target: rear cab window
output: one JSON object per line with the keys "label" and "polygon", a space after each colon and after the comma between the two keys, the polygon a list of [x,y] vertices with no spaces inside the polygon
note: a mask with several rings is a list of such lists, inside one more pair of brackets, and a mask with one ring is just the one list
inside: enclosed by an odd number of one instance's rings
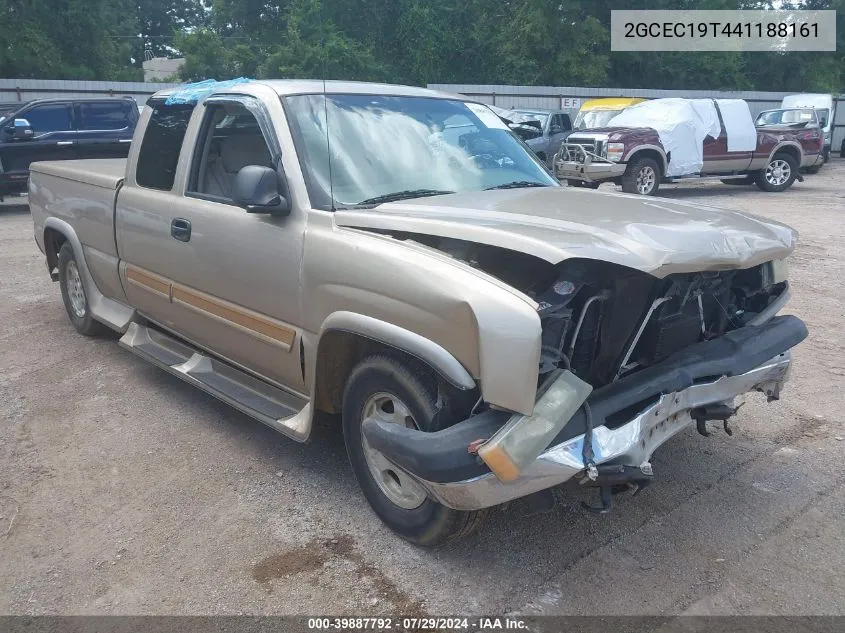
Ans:
{"label": "rear cab window", "polygon": [[166,105],[161,101],[149,103],[153,110],[142,140],[138,155],[135,177],[138,186],[166,191],[173,189],[178,161],[189,122],[195,106],[191,104]]}

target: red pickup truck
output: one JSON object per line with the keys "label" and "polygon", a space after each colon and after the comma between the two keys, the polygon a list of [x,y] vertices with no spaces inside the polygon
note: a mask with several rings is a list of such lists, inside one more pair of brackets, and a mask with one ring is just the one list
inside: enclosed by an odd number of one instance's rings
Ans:
{"label": "red pickup truck", "polygon": [[[714,178],[728,184],[755,184],[764,191],[779,192],[788,189],[796,179],[803,180],[798,169],[812,167],[822,162],[823,138],[818,122],[804,120],[799,124],[756,126],[756,148],[746,151],[731,151],[724,119],[717,100],[712,100],[718,120],[719,134],[705,136],[702,142],[700,162],[693,167],[674,168],[672,151],[665,148],[658,130],[648,126],[607,127],[580,131],[571,135],[555,157],[554,166],[557,177],[572,186],[596,188],[602,182],[611,181],[621,186],[624,192],[645,195],[654,195],[662,182],[677,182],[683,179]],[[678,136],[682,136],[689,131],[679,126]]]}

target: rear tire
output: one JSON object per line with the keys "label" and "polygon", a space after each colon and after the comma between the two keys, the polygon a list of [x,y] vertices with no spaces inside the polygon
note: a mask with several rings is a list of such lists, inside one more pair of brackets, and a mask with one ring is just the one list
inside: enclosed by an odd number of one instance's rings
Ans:
{"label": "rear tire", "polygon": [[109,328],[94,319],[91,313],[87,296],[73,248],[67,240],[60,248],[58,259],[58,270],[62,299],[71,322],[75,329],[81,334],[88,336],[98,336],[107,332]]}
{"label": "rear tire", "polygon": [[755,175],[755,182],[760,189],[767,192],[782,192],[792,186],[798,174],[798,164],[794,158],[789,154],[785,153],[777,153],[764,168]]}
{"label": "rear tire", "polygon": [[662,176],[660,167],[656,161],[647,157],[636,158],[629,164],[622,178],[622,186],[623,192],[641,195],[655,195],[659,189],[660,183]]}
{"label": "rear tire", "polygon": [[382,521],[401,537],[417,545],[431,547],[464,537],[479,527],[487,514],[487,510],[464,512],[449,508],[430,498],[422,486],[408,474],[385,460],[381,454],[368,446],[361,429],[362,420],[373,416],[389,422],[412,425],[422,431],[431,432],[438,430],[436,379],[419,371],[413,371],[405,364],[387,355],[375,355],[363,359],[351,372],[344,391],[342,413],[345,443],[354,474],[368,502]]}

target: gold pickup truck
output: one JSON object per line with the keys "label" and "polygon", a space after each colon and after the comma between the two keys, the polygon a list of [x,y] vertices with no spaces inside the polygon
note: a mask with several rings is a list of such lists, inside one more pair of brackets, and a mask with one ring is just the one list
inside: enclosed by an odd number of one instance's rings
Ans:
{"label": "gold pickup truck", "polygon": [[355,83],[287,80],[157,93],[143,111],[127,159],[35,163],[28,191],[36,239],[74,327],[85,336],[115,329],[124,348],[298,441],[307,441],[316,417],[323,416],[342,429],[354,473],[371,507],[392,529],[415,544],[434,545],[467,533],[478,525],[488,508],[578,478],[601,493],[599,511],[608,510],[613,492],[642,489],[654,477],[649,459],[660,445],[690,424],[706,435],[708,420],[725,424],[736,411],[735,398],[756,390],[776,400],[790,365],[789,350],[808,334],[799,318],[776,315],[789,298],[785,259],[795,247],[796,232],[770,220],[682,203],[563,188],[488,107],[459,96],[408,87]]}

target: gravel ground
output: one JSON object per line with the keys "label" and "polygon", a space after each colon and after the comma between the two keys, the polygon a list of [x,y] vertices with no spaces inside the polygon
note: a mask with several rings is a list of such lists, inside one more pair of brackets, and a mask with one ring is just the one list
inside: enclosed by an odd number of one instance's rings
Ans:
{"label": "gravel ground", "polygon": [[0,208],[0,565],[0,614],[442,614],[446,613],[601,614],[844,614],[845,564],[845,424],[845,343],[841,327],[845,309],[845,161],[837,160],[784,194],[765,194],[754,188],[712,184],[667,186],[661,195],[754,212],[791,224],[801,232],[800,246],[790,262],[794,296],[789,310],[806,320],[812,334],[796,352],[793,379],[779,403],[752,398],[738,417],[732,439],[719,432],[706,439],[691,430],[677,437],[654,456],[656,483],[637,498],[620,498],[613,514],[598,517],[579,510],[580,490],[567,487],[552,511],[539,512],[529,503],[517,502],[495,513],[482,533],[455,545],[433,551],[420,550],[393,536],[369,510],[354,481],[338,429],[326,425],[310,445],[297,445],[117,347],[115,339],[89,340],[74,333],[34,243],[28,210],[8,203]]}

